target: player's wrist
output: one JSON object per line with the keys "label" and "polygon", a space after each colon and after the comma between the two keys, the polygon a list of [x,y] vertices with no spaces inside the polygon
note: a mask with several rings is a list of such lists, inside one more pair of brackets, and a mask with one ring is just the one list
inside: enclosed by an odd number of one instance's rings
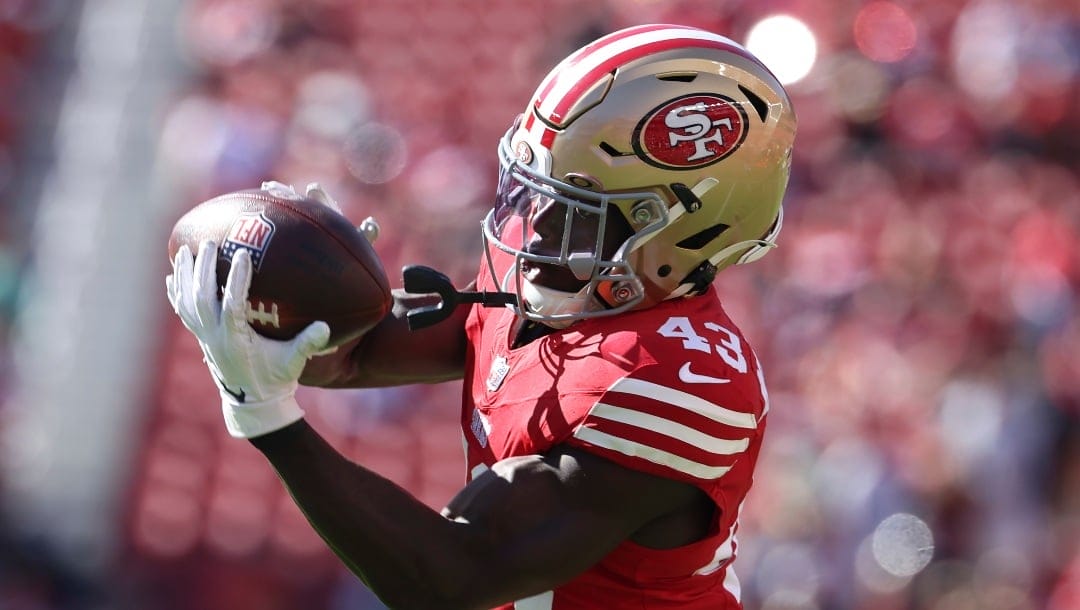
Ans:
{"label": "player's wrist", "polygon": [[303,418],[304,413],[292,393],[276,398],[255,402],[237,402],[232,395],[222,392],[222,410],[227,430],[232,437],[249,439],[267,434],[281,429]]}

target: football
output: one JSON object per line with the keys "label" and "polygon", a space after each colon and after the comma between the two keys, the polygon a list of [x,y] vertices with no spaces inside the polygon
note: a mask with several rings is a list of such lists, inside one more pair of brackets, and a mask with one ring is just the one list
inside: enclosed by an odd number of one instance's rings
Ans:
{"label": "football", "polygon": [[380,260],[365,235],[338,211],[319,201],[297,195],[290,190],[250,189],[221,195],[199,204],[184,214],[173,226],[168,245],[170,262],[184,243],[196,254],[202,240],[214,240],[218,245],[217,274],[220,295],[229,272],[232,255],[242,248],[251,254],[253,271],[248,303],[248,322],[260,335],[281,340],[292,338],[313,321],[322,320],[331,328],[330,346],[336,346],[360,336],[376,324],[390,309],[391,300],[388,280]]}

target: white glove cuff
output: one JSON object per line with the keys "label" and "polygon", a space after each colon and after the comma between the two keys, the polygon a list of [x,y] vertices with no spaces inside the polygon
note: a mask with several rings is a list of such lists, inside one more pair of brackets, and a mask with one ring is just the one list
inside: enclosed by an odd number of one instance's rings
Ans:
{"label": "white glove cuff", "polygon": [[254,438],[281,429],[303,418],[304,413],[293,396],[256,403],[236,403],[232,397],[222,393],[222,408],[226,427],[230,435],[235,438]]}

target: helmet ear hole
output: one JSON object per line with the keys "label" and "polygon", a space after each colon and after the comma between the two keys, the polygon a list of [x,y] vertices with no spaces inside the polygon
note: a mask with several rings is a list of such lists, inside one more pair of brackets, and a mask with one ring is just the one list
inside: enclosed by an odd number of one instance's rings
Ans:
{"label": "helmet ear hole", "polygon": [[676,244],[677,247],[689,250],[700,250],[730,227],[725,224],[717,224],[703,230],[691,236],[684,239]]}

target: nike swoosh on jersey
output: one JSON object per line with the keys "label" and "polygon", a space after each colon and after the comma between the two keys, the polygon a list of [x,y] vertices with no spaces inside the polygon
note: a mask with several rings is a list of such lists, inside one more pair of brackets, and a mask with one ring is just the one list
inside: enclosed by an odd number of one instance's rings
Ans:
{"label": "nike swoosh on jersey", "polygon": [[719,384],[728,383],[732,380],[725,378],[721,378],[698,374],[691,371],[690,366],[691,362],[687,361],[680,369],[678,373],[679,379],[685,383],[704,383]]}

